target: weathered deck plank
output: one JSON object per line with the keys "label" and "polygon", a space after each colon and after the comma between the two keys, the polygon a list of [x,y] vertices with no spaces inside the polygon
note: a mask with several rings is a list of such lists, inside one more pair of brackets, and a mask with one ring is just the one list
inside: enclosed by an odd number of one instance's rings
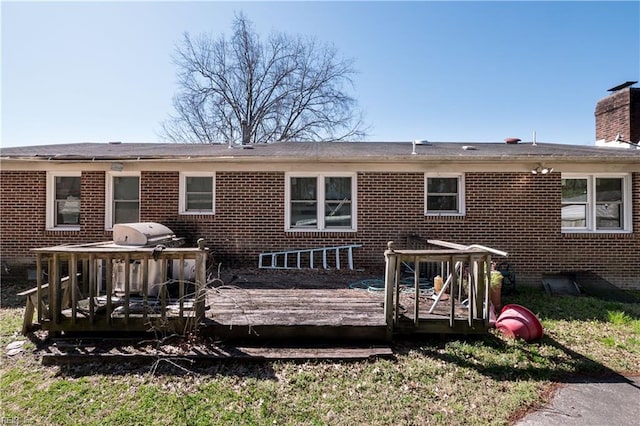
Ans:
{"label": "weathered deck plank", "polygon": [[305,345],[287,346],[283,345],[261,346],[237,346],[210,344],[186,344],[182,343],[158,345],[124,339],[114,343],[102,341],[96,342],[84,342],[71,341],[67,344],[63,341],[57,341],[55,345],[42,345],[40,352],[44,364],[59,364],[85,362],[97,358],[102,362],[129,362],[133,361],[144,362],[153,362],[159,359],[173,359],[177,362],[218,360],[222,359],[265,360],[345,359],[389,358],[394,356],[392,349],[386,345]]}
{"label": "weathered deck plank", "polygon": [[[203,333],[228,338],[252,336],[266,338],[361,338],[382,339],[386,325],[382,293],[348,289],[267,289],[222,288],[209,290],[207,297],[207,321],[204,326]],[[434,333],[450,332],[455,333],[473,332],[473,328],[466,326],[449,328],[449,317],[451,308],[450,301],[441,301],[432,314],[428,314],[429,308],[434,302],[428,297],[419,297],[420,309],[419,328],[412,327],[405,323],[412,321],[415,303],[415,295],[402,294],[400,300],[405,312],[400,318],[402,323],[400,330],[406,334],[429,332],[430,324],[434,326]],[[462,305],[455,303],[456,318],[462,323],[466,321],[468,312]],[[473,327],[477,328],[479,323],[475,322]]]}

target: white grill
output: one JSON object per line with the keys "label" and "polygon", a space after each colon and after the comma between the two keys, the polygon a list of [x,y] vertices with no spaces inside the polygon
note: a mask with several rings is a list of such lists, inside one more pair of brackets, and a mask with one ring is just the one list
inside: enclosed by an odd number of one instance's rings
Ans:
{"label": "white grill", "polygon": [[[115,224],[113,228],[113,241],[115,245],[135,247],[174,247],[182,245],[183,239],[176,237],[173,231],[164,225],[152,222]],[[166,260],[150,260],[148,262],[148,295],[158,295],[159,285],[168,279],[162,276],[163,264]],[[130,262],[129,271],[130,293],[139,293],[143,290],[142,268],[139,259]],[[125,265],[123,261],[113,261],[112,275],[114,292],[125,292]],[[179,271],[180,266],[174,260],[173,265],[174,275]],[[185,274],[189,271],[190,266],[189,261],[185,261]]]}
{"label": "white grill", "polygon": [[147,247],[159,245],[174,246],[179,245],[183,241],[177,238],[172,230],[162,224],[151,222],[139,222],[135,223],[115,224],[113,228],[113,240],[115,245],[134,246]]}

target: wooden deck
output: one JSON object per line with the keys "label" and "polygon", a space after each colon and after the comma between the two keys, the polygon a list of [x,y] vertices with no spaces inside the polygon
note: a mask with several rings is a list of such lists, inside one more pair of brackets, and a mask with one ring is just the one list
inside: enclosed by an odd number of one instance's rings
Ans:
{"label": "wooden deck", "polygon": [[382,297],[373,296],[364,291],[344,289],[257,289],[221,288],[208,291],[206,305],[210,308],[205,311],[206,320],[201,332],[205,335],[223,339],[241,339],[245,338],[258,339],[297,339],[301,340],[324,339],[358,339],[385,340],[386,328]]}
{"label": "wooden deck", "polygon": [[[348,289],[294,289],[268,288],[252,289],[232,287],[220,287],[206,291],[205,317],[197,331],[200,335],[222,341],[233,340],[291,340],[300,342],[321,340],[340,341],[386,341],[393,337],[388,335],[384,309],[384,292]],[[393,335],[434,334],[456,333],[461,334],[485,332],[486,328],[481,321],[469,325],[467,308],[454,299],[455,327],[450,326],[451,299],[441,300],[431,314],[429,311],[434,302],[429,291],[419,297],[419,320],[417,326],[413,317],[415,306],[415,295],[403,291],[400,295],[399,316]],[[169,300],[164,315],[158,310],[158,305],[153,303],[144,310],[139,309],[143,301],[132,297],[127,323],[154,331],[181,331],[177,321],[179,306],[176,301]],[[62,310],[57,329],[72,331],[88,328],[99,332],[122,328],[118,324],[124,321],[123,308],[118,306],[119,298],[114,298],[113,303],[116,308],[108,319],[103,308],[97,308],[93,321],[78,308],[74,323],[71,309]],[[184,309],[183,318],[193,320],[192,301],[183,302]],[[87,299],[79,301],[80,306],[88,305]],[[171,324],[171,329],[162,329],[162,324]]]}
{"label": "wooden deck", "polygon": [[[384,309],[384,292],[347,289],[246,289],[225,287],[207,291],[207,301],[206,320],[201,328],[201,334],[221,339],[294,339],[302,341],[320,339],[348,341],[360,340],[381,341],[389,339]],[[400,300],[401,314],[396,334],[439,333],[470,333],[485,332],[486,328],[475,323],[473,328],[468,326],[468,312],[466,307],[455,302],[456,319],[454,328],[449,327],[450,300],[442,300],[431,314],[427,313],[435,301],[426,294],[419,298],[420,307],[419,322],[417,327],[412,316],[416,298],[411,294],[402,293]]]}
{"label": "wooden deck", "polygon": [[[223,342],[286,341],[301,345],[324,341],[339,341],[343,343],[389,342],[398,336],[433,334],[459,334],[486,333],[489,327],[488,269],[490,254],[482,248],[452,248],[433,250],[394,250],[391,243],[385,254],[387,260],[384,279],[381,284],[365,288],[355,287],[337,279],[334,283],[315,286],[311,270],[297,282],[277,283],[241,282],[237,286],[225,285],[221,279],[212,279],[206,274],[207,252],[203,245],[196,249],[168,248],[158,252],[151,248],[133,248],[94,244],[33,249],[37,254],[37,288],[29,290],[23,332],[31,328],[33,313],[37,311],[37,324],[57,337],[77,335],[91,336],[104,333],[120,338],[137,333],[164,335],[200,336],[209,341]],[[422,285],[420,275],[421,265],[446,277],[441,293],[434,295],[430,285]],[[401,269],[409,263],[413,265],[413,276],[407,284]],[[44,267],[51,282],[42,283]],[[468,297],[469,303],[464,305],[459,302]],[[62,270],[69,272],[67,277],[62,276]]]}

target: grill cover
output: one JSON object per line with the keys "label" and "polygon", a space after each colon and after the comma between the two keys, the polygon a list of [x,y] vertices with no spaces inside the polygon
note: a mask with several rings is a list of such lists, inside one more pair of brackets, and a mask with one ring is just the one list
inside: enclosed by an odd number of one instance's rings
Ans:
{"label": "grill cover", "polygon": [[162,224],[151,222],[140,222],[136,223],[115,224],[113,228],[113,240],[115,244],[129,246],[155,246],[159,244],[166,244],[176,241],[176,237],[172,230]]}

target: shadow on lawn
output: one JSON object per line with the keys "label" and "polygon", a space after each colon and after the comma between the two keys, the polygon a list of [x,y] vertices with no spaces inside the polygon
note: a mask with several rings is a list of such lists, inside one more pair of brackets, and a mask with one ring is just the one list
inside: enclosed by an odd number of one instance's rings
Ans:
{"label": "shadow on lawn", "polygon": [[550,296],[541,288],[522,288],[517,292],[502,299],[503,304],[513,303],[525,306],[537,315],[542,320],[551,320],[582,321],[590,320],[608,322],[610,313],[615,312],[621,312],[633,320],[640,319],[640,303],[626,303],[615,301],[609,301],[586,295],[576,296]]}
{"label": "shadow on lawn", "polygon": [[[467,351],[449,350],[445,351],[437,347],[423,347],[417,348],[411,345],[398,349],[399,354],[411,350],[417,351],[425,356],[453,364],[461,368],[475,370],[481,374],[497,381],[509,381],[528,380],[551,381],[561,383],[627,383],[638,388],[634,383],[617,372],[598,362],[561,344],[549,336],[545,336],[536,344],[528,344],[521,341],[510,343],[494,335],[465,338],[466,343],[480,343],[496,354],[503,351],[508,357],[513,351],[518,351],[518,362],[510,366],[497,362],[486,362],[486,357],[475,356]],[[555,355],[547,356],[541,361],[542,356],[539,350],[541,345],[549,346],[554,349]]]}

